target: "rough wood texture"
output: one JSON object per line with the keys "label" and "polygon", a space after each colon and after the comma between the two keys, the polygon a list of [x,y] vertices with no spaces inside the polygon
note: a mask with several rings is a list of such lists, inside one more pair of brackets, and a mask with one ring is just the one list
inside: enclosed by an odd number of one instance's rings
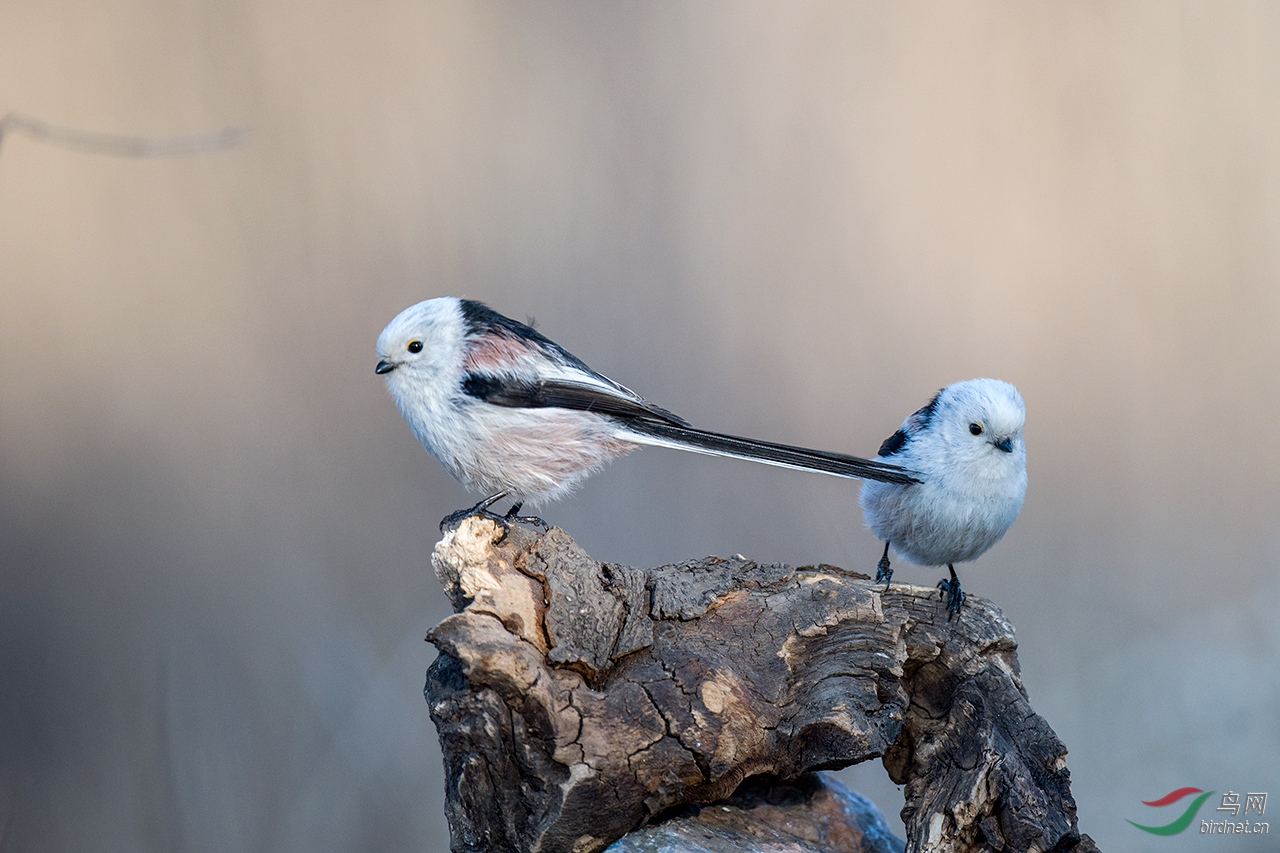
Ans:
{"label": "rough wood texture", "polygon": [[950,623],[934,589],[894,585],[887,594],[862,575],[827,566],[760,565],[743,558],[710,558],[646,570],[595,562],[559,528],[542,535],[518,528],[499,544],[494,523],[471,518],[437,544],[432,562],[457,611],[428,636],[441,653],[428,672],[426,694],[444,751],[448,821],[455,853],[522,851],[591,853],[687,804],[710,803],[732,795],[744,779],[763,774],[784,779],[882,756],[891,777],[905,788],[904,820],[909,851],[1089,851],[1094,845],[1078,834],[1062,743],[1030,707],[1020,681],[1012,629],[993,604],[970,595],[958,619]]}
{"label": "rough wood texture", "polygon": [[789,783],[772,777],[756,777],[746,780],[730,797],[704,807],[690,807],[686,813],[628,833],[608,848],[606,853],[822,853],[903,853],[903,841],[891,834],[880,811],[869,800],[821,773],[808,773]]}

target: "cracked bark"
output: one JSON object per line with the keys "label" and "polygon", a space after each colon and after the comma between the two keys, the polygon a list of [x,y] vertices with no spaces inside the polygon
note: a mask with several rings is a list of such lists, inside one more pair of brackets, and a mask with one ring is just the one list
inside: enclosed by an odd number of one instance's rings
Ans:
{"label": "cracked bark", "polygon": [[593,561],[562,529],[542,534],[516,528],[498,545],[494,523],[470,518],[436,545],[432,563],[456,610],[428,635],[441,653],[428,672],[426,694],[445,757],[447,813],[454,853],[600,851],[633,830],[614,851],[682,849],[887,851],[901,848],[842,790],[810,772],[881,758],[892,780],[904,786],[907,851],[1046,851],[1086,853],[1097,848],[1078,832],[1063,744],[1030,706],[1020,680],[1012,628],[992,603],[972,596],[952,623],[933,589],[896,585],[886,593],[863,575],[826,565],[799,567],[714,557],[646,570]]}

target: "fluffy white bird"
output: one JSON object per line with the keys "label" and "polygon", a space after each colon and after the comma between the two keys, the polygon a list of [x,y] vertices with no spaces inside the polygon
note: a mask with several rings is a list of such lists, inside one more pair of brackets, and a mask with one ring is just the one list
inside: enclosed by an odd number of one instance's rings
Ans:
{"label": "fluffy white bird", "polygon": [[[896,464],[702,431],[599,373],[527,325],[499,314],[478,301],[441,296],[406,308],[387,325],[377,340],[377,373],[383,375],[398,408],[418,440],[458,481],[489,496],[474,507],[446,516],[441,526],[476,513],[502,522],[543,522],[517,515],[524,502],[537,504],[563,497],[609,461],[642,445],[662,446],[847,477],[871,478],[905,485],[915,478]],[[515,502],[506,516],[497,516],[487,508],[508,496]]]}
{"label": "fluffy white bird", "polygon": [[907,560],[924,566],[948,566],[951,575],[937,584],[948,601],[949,618],[959,610],[964,598],[953,564],[974,560],[999,541],[1017,518],[1027,487],[1023,400],[1013,384],[993,379],[974,379],[953,384],[941,389],[927,405],[913,413],[881,446],[876,461],[893,462],[918,473],[921,482],[906,484],[863,482],[860,498],[866,524],[886,544],[875,579],[888,585],[892,576],[888,554],[891,545]]}

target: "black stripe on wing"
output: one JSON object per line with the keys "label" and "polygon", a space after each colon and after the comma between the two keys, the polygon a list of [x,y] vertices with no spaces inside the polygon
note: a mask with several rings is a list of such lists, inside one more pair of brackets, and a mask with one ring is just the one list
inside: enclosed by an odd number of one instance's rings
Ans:
{"label": "black stripe on wing", "polygon": [[687,426],[686,422],[673,413],[640,399],[623,396],[586,383],[577,383],[561,380],[548,380],[530,383],[484,373],[469,373],[464,378],[462,387],[465,394],[495,405],[516,408],[562,408],[648,421],[658,421],[677,426]]}
{"label": "black stripe on wing", "polygon": [[921,483],[911,470],[894,465],[842,454],[792,446],[716,433],[681,425],[674,425],[649,421],[628,422],[627,427],[641,434],[670,440],[714,453],[742,457],[808,469],[819,472],[899,484]]}
{"label": "black stripe on wing", "polygon": [[935,414],[942,391],[940,389],[925,406],[919,409],[910,416],[901,428],[883,442],[878,451],[878,456],[883,457],[891,456],[901,452],[907,445],[913,435],[923,431],[928,428]]}
{"label": "black stripe on wing", "polygon": [[883,457],[888,457],[896,454],[900,452],[906,447],[909,437],[905,430],[900,429],[882,443],[878,451],[878,456]]}
{"label": "black stripe on wing", "polygon": [[941,389],[934,395],[926,405],[915,412],[908,419],[911,423],[913,428],[913,432],[919,432],[924,430],[930,425],[938,406],[940,397],[944,389]]}

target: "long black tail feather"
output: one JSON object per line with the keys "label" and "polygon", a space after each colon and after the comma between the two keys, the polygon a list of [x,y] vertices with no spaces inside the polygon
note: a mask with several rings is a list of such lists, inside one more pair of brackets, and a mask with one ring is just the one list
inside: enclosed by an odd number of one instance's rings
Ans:
{"label": "long black tail feather", "polygon": [[624,422],[627,429],[637,434],[642,442],[685,449],[693,451],[758,461],[769,464],[845,477],[866,479],[898,484],[921,483],[916,473],[896,465],[835,453],[728,435],[657,421],[627,418]]}

